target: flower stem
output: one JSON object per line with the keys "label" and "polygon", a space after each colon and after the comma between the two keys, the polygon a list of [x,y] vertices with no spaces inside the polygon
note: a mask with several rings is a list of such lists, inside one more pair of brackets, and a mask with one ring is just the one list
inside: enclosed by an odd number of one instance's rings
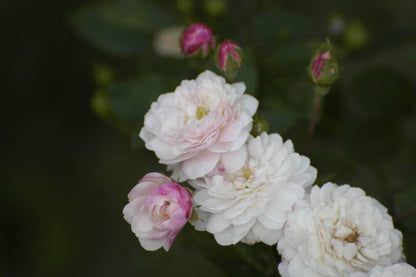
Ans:
{"label": "flower stem", "polygon": [[394,218],[394,222],[397,222],[407,218],[413,215],[414,214],[416,214],[416,208],[412,208],[414,209],[409,210],[406,212]]}
{"label": "flower stem", "polygon": [[318,120],[319,112],[322,100],[322,99],[329,91],[329,87],[327,87],[315,86],[315,90],[313,107],[311,116],[307,135],[306,140],[304,153],[308,155],[310,148],[310,146],[314,132],[314,130]]}

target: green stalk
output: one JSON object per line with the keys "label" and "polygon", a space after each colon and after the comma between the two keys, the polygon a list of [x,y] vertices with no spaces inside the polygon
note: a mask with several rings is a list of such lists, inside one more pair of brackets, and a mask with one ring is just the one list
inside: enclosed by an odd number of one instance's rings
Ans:
{"label": "green stalk", "polygon": [[315,86],[314,99],[312,113],[310,119],[310,121],[305,145],[305,149],[304,153],[307,154],[309,153],[310,149],[311,142],[314,134],[315,127],[318,121],[320,108],[323,97],[329,92],[330,88],[330,87]]}

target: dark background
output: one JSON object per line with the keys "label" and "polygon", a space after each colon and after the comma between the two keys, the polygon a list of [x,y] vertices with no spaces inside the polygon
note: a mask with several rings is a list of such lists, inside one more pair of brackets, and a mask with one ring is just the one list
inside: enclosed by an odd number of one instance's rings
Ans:
{"label": "dark background", "polygon": [[[273,130],[282,133],[285,139],[292,139],[298,151],[302,153],[311,105],[313,88],[307,78],[306,68],[316,45],[329,36],[336,46],[342,68],[340,79],[326,98],[310,153],[312,164],[319,169],[319,185],[328,180],[360,186],[386,206],[395,218],[415,209],[416,203],[416,2],[408,0],[388,1],[227,1],[225,12],[208,5],[203,1],[107,1],[119,5],[116,14],[126,12],[134,2],[156,5],[169,16],[158,17],[150,12],[146,28],[139,24],[104,20],[99,16],[101,1],[4,1],[0,2],[1,95],[2,153],[0,204],[0,276],[165,276],[197,276],[266,275],[262,270],[263,260],[247,256],[241,246],[221,248],[215,246],[212,236],[194,231],[189,226],[180,234],[169,254],[162,250],[148,254],[141,247],[120,214],[127,201],[127,193],[146,172],[162,169],[153,155],[142,147],[135,137],[143,115],[154,95],[144,99],[128,92],[133,88],[149,88],[142,81],[151,72],[156,84],[168,77],[162,87],[172,89],[184,78],[194,78],[199,69],[192,62],[159,57],[152,51],[152,34],[165,25],[186,25],[192,22],[206,22],[213,27],[220,39],[233,38],[247,49],[246,69],[240,77],[247,80],[250,92],[260,98],[260,109],[270,121]],[[414,213],[399,220],[396,225],[403,233],[409,263],[416,265],[416,219]],[[101,95],[108,101],[108,109],[91,108],[91,97]],[[115,74],[101,82],[97,72],[102,64]],[[341,18],[345,25],[338,33],[329,22],[334,17]],[[125,104],[136,97],[140,107]],[[84,8],[90,2],[98,6]],[[134,113],[122,114],[132,108]],[[275,258],[272,267],[278,264]]]}

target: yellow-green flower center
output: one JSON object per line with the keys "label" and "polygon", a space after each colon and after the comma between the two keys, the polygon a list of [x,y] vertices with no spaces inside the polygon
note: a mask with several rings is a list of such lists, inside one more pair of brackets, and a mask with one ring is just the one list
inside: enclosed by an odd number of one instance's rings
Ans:
{"label": "yellow-green flower center", "polygon": [[196,116],[198,120],[200,120],[208,114],[207,108],[206,110],[204,107],[200,106],[198,106],[196,112]]}
{"label": "yellow-green flower center", "polygon": [[250,169],[243,169],[243,174],[244,178],[249,179],[252,173]]}

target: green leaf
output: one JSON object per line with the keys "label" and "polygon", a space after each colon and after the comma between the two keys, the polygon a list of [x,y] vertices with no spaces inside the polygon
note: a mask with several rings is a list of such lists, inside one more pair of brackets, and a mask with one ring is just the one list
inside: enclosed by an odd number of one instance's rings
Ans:
{"label": "green leaf", "polygon": [[91,4],[83,7],[71,15],[70,19],[73,27],[78,34],[96,47],[103,51],[118,55],[128,55],[137,54],[151,46],[151,35],[159,28],[172,24],[173,18],[158,6],[151,2],[139,1],[115,1],[117,2]]}
{"label": "green leaf", "polygon": [[309,118],[312,107],[314,95],[314,86],[306,77],[302,79],[297,76],[289,76],[285,77],[275,78],[273,83],[271,84],[264,90],[265,94],[262,104],[266,110],[273,110],[277,109],[299,115],[300,117]]}
{"label": "green leaf", "polygon": [[299,117],[299,115],[292,111],[281,109],[270,109],[266,110],[262,110],[262,112],[268,121],[271,127],[270,131],[273,132],[277,132],[282,133],[291,128]]}
{"label": "green leaf", "polygon": [[254,95],[256,95],[258,86],[258,74],[257,69],[253,55],[250,51],[247,51],[244,56],[242,68],[239,71],[237,76],[235,80],[235,82],[237,82],[241,81],[245,83],[247,88],[246,93]]}
{"label": "green leaf", "polygon": [[108,102],[113,111],[114,114],[117,119],[123,122],[130,123],[134,123],[138,121],[142,122],[144,114],[150,109],[150,104],[154,101],[156,101],[159,95],[168,91],[169,87],[169,83],[164,79],[157,75],[145,75],[138,79],[127,81],[111,85],[108,90]]}

